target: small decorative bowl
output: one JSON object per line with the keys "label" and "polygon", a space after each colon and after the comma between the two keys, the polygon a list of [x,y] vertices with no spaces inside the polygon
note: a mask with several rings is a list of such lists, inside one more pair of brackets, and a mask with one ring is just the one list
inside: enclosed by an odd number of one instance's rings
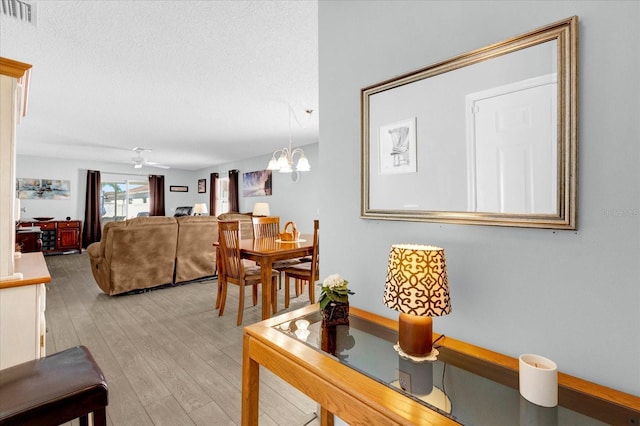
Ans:
{"label": "small decorative bowl", "polygon": [[55,218],[51,217],[34,217],[35,220],[44,222],[49,221]]}

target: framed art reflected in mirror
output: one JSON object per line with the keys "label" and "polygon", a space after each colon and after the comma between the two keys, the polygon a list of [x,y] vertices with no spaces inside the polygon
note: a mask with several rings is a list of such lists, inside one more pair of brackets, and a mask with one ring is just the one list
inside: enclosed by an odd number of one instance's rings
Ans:
{"label": "framed art reflected in mirror", "polygon": [[367,219],[401,220],[562,229],[576,229],[577,145],[577,35],[578,17],[570,18],[427,67],[365,88],[361,90],[362,174],[361,217]]}

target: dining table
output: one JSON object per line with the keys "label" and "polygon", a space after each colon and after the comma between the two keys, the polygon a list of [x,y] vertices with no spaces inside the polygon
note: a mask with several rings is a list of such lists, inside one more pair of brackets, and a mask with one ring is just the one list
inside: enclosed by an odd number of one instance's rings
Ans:
{"label": "dining table", "polygon": [[240,240],[240,252],[241,258],[254,261],[261,267],[262,298],[261,296],[262,307],[262,320],[270,319],[272,311],[277,313],[277,300],[271,300],[271,288],[272,282],[271,277],[274,263],[278,261],[295,259],[313,255],[313,234],[301,234],[295,241],[284,241],[277,237],[250,238]]}

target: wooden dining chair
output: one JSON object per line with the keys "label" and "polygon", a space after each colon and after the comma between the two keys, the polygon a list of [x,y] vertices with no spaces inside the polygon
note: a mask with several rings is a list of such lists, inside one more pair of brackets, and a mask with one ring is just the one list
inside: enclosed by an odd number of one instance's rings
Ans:
{"label": "wooden dining chair", "polygon": [[280,217],[276,216],[253,216],[252,218],[253,232],[254,238],[273,237],[278,237],[280,228]]}
{"label": "wooden dining chair", "polygon": [[[221,267],[219,271],[218,282],[219,280],[218,299],[215,304],[219,307],[219,316],[223,316],[227,294],[227,285],[231,283],[239,286],[239,300],[237,326],[241,325],[243,316],[245,294],[244,290],[246,286],[252,286],[253,305],[257,305],[258,295],[257,287],[261,282],[261,270],[259,266],[247,266],[242,262],[240,250],[240,234],[238,221],[220,221],[218,224],[219,236],[219,246]],[[276,295],[276,282],[279,272],[273,270],[271,278],[271,294],[272,306],[277,306]]]}
{"label": "wooden dining chair", "polygon": [[314,223],[313,250],[311,258],[311,262],[306,262],[291,266],[284,270],[285,276],[285,308],[288,308],[290,297],[290,279],[295,279],[295,284],[296,296],[299,296],[303,291],[304,282],[308,283],[309,289],[309,299],[311,304],[315,303],[315,284],[319,279],[319,220],[315,219]]}
{"label": "wooden dining chair", "polygon": [[[254,238],[278,238],[280,233],[280,216],[253,216],[252,221],[254,234]],[[288,260],[276,261],[272,266],[273,270],[278,271],[278,288],[281,288],[281,275],[284,270],[289,267],[300,263],[300,260],[294,259]]]}

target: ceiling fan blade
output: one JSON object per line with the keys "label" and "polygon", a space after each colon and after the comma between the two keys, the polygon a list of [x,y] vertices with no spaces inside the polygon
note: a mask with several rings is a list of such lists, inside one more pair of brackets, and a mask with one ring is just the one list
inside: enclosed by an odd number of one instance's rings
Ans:
{"label": "ceiling fan blade", "polygon": [[169,169],[171,167],[159,163],[153,162],[148,162],[148,161],[143,164],[153,167],[165,169]]}
{"label": "ceiling fan blade", "polygon": [[138,153],[139,154],[143,152],[151,152],[152,150],[153,149],[139,147],[135,147],[131,150]]}

